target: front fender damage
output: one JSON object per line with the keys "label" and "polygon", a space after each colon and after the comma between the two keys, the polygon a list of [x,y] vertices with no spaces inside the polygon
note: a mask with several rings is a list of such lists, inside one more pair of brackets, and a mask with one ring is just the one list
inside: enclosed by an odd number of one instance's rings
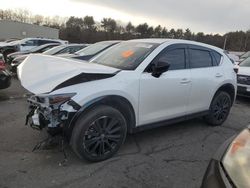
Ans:
{"label": "front fender damage", "polygon": [[53,136],[57,134],[62,132],[63,129],[66,122],[70,121],[71,117],[77,112],[78,108],[80,108],[77,103],[76,103],[72,100],[70,100],[64,103],[54,104],[50,104],[49,105],[47,97],[42,99],[34,95],[35,96],[31,96],[28,100],[29,106],[29,112],[27,116],[26,117],[26,124],[35,129],[40,130],[47,128],[48,133]]}

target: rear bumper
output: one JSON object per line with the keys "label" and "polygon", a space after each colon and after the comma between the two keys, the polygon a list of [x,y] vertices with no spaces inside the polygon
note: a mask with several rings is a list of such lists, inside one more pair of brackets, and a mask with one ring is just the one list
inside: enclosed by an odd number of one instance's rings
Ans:
{"label": "rear bumper", "polygon": [[228,147],[235,137],[234,136],[232,137],[222,144],[213,157],[210,161],[205,174],[203,178],[202,184],[201,188],[233,188],[234,186],[231,182],[224,169],[221,161]]}
{"label": "rear bumper", "polygon": [[5,71],[0,71],[0,89],[4,89],[9,87],[11,84],[11,74],[9,72]]}

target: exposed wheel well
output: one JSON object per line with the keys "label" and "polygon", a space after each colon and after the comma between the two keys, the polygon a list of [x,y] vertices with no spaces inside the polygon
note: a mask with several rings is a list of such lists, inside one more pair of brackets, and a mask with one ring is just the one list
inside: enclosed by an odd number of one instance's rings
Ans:
{"label": "exposed wheel well", "polygon": [[222,85],[216,92],[215,95],[220,91],[222,91],[226,92],[230,95],[232,103],[233,106],[233,102],[235,98],[235,89],[233,85],[231,84],[226,84]]}
{"label": "exposed wheel well", "polygon": [[126,120],[127,124],[127,129],[129,133],[132,133],[134,126],[135,128],[136,120],[135,113],[133,107],[129,101],[125,98],[120,96],[114,95],[109,95],[111,96],[106,96],[96,99],[89,103],[89,105],[85,106],[83,106],[73,118],[68,128],[69,132],[70,130],[70,136],[76,121],[80,116],[81,116],[85,114],[92,109],[100,105],[105,105],[110,106],[118,110],[122,113]]}

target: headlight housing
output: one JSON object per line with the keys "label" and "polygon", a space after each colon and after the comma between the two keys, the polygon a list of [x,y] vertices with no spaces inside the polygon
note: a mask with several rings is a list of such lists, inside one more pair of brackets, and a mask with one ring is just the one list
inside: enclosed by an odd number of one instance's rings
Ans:
{"label": "headlight housing", "polygon": [[245,129],[236,137],[229,147],[224,157],[223,158],[222,163],[227,173],[237,188],[238,187],[249,187],[250,185],[250,131],[249,129]]}
{"label": "headlight housing", "polygon": [[68,101],[74,96],[77,94],[75,93],[65,93],[63,94],[47,95],[41,95],[37,96],[37,101],[41,103],[47,103],[49,105],[59,105]]}
{"label": "headlight housing", "polygon": [[76,93],[66,93],[68,94],[63,94],[53,95],[49,96],[49,103],[52,104],[56,104],[60,103],[60,104],[70,100]]}

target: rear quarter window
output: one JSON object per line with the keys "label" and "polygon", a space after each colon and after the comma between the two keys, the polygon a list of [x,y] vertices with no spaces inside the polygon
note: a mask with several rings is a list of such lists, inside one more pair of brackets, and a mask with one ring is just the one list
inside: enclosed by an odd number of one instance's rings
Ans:
{"label": "rear quarter window", "polygon": [[215,51],[212,52],[212,53],[214,57],[214,63],[217,67],[219,65],[221,61],[222,55]]}
{"label": "rear quarter window", "polygon": [[213,66],[212,55],[211,57],[210,51],[197,49],[189,49],[190,59],[190,68],[204,68]]}

